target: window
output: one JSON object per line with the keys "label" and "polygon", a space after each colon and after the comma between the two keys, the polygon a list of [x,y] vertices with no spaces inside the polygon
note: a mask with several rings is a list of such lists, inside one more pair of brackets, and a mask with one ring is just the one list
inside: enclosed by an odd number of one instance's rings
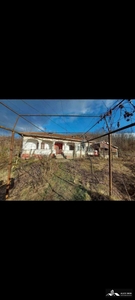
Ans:
{"label": "window", "polygon": [[39,142],[37,142],[37,149],[39,149]]}
{"label": "window", "polygon": [[74,146],[73,145],[69,145],[69,150],[74,150]]}

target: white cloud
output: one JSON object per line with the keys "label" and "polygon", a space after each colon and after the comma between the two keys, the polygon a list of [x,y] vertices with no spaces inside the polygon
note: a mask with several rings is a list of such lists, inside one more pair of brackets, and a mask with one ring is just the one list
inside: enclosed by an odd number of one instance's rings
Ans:
{"label": "white cloud", "polygon": [[92,113],[93,111],[93,107],[96,100],[89,100],[83,99],[85,100],[64,100],[63,103],[63,108],[65,115],[66,113],[69,114],[79,114]]}
{"label": "white cloud", "polygon": [[114,99],[106,99],[108,100],[103,100],[103,102],[104,102],[106,107],[108,108],[113,105],[113,104],[116,100],[117,99],[112,100]]}

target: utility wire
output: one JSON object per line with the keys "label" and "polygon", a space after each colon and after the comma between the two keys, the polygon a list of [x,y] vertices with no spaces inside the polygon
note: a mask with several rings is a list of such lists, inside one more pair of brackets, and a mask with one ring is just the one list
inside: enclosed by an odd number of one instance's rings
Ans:
{"label": "utility wire", "polygon": [[112,108],[110,109],[110,107],[106,113],[103,113],[105,114],[101,116],[100,120],[98,120],[90,129],[89,127],[89,131],[88,129],[84,134],[84,135],[97,125],[97,124],[103,120],[106,115],[107,117],[107,113],[108,114],[110,110],[112,111],[113,110],[118,106],[124,102],[122,101],[126,100],[124,99],[122,100]]}
{"label": "utility wire", "polygon": [[0,105],[1,104],[17,115],[21,117],[20,118],[24,119],[26,121],[37,128],[41,131],[44,132],[42,129],[33,123],[26,119],[15,111],[10,107],[0,101]]}
{"label": "utility wire", "polygon": [[20,100],[22,101],[31,108],[38,112],[40,112],[38,110],[25,101],[24,100]]}
{"label": "utility wire", "polygon": [[[61,101],[61,106],[63,114],[64,115],[62,103],[62,99]],[[66,123],[64,119],[63,117],[63,119],[65,123],[66,125]],[[69,124],[68,126],[70,127]],[[66,129],[66,131],[67,131],[67,130]]]}
{"label": "utility wire", "polygon": [[[23,110],[15,104],[10,100],[8,100],[8,103],[10,103],[11,101],[12,105],[13,105],[18,109],[21,111]],[[23,113],[24,113],[24,112],[23,111]]]}
{"label": "utility wire", "polygon": [[[66,129],[57,123],[53,120],[52,121],[51,117],[49,117],[50,121],[57,125],[66,131],[68,131]],[[54,110],[47,102],[46,104],[51,107],[52,110]],[[46,100],[41,100],[44,101]]]}
{"label": "utility wire", "polygon": [[[55,122],[56,121],[51,120],[51,118],[52,117],[47,118],[50,119],[50,121],[54,123],[63,129],[66,130],[65,128],[64,128],[60,125]],[[26,102],[25,102],[26,104],[32,108],[33,108],[39,113],[42,115],[39,110],[36,109],[32,106]],[[23,101],[24,103],[24,100],[22,100]]]}
{"label": "utility wire", "polygon": [[[43,101],[55,112],[56,112],[47,102],[46,103],[44,99]],[[61,105],[62,107],[62,102]],[[65,120],[64,121],[66,124]],[[59,126],[61,127],[60,124]],[[68,126],[71,128],[69,125]],[[66,128],[65,130],[67,131]],[[63,119],[64,119],[64,118],[63,117]],[[51,121],[52,121],[52,120],[51,119]],[[53,120],[53,122],[54,122],[54,121]],[[57,125],[58,125],[58,124],[57,123]]]}
{"label": "utility wire", "polygon": [[[51,107],[52,110],[55,112],[55,110],[47,102],[46,104]],[[75,115],[75,117],[79,117],[79,115]],[[66,116],[70,117],[70,115],[66,115]],[[62,100],[59,100],[59,101],[62,101]],[[67,124],[71,128],[69,125]],[[45,100],[44,100],[45,101]],[[62,102],[61,102],[62,103]],[[61,104],[62,105],[62,104]],[[72,115],[73,116],[73,115]],[[63,116],[64,117],[64,116]],[[77,125],[78,126],[78,125]]]}

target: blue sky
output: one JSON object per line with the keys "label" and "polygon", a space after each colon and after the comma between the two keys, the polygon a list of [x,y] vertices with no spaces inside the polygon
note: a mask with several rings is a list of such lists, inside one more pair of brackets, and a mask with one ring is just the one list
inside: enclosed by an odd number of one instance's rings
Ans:
{"label": "blue sky", "polygon": [[[115,103],[123,99],[92,99],[88,100],[84,99],[80,100],[31,100],[23,99],[25,100],[18,100],[1,100],[0,101],[8,106],[18,113],[21,114],[60,114],[71,114],[92,115],[92,118],[66,117],[28,117],[24,117],[28,120],[33,123],[37,126],[33,126],[26,121],[20,118],[16,126],[16,130],[21,131],[41,131],[36,127],[38,127],[43,131],[50,132],[64,133],[71,132],[80,132],[84,133],[96,123],[100,118],[94,116],[94,115],[99,116],[103,114]],[[2,105],[0,105],[0,125],[10,128],[13,128],[17,116]],[[131,123],[131,122],[135,122],[135,114],[129,122],[125,120],[122,112],[120,116],[120,109],[114,112],[111,118],[107,117],[107,121],[110,127],[110,122],[112,122],[112,129],[118,129],[117,124],[119,120],[120,123],[120,127],[124,126]],[[102,131],[106,132],[107,130],[105,121],[98,124],[89,131],[98,133]],[[134,109],[128,102],[124,104],[125,110],[130,111]],[[4,130],[0,129],[0,134],[6,134]],[[134,127],[129,130],[129,132],[135,132]],[[132,102],[135,106],[135,101],[133,98]]]}

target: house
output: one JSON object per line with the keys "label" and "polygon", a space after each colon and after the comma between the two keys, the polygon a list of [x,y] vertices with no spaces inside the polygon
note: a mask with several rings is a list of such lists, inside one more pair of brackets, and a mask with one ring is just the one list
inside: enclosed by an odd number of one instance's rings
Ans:
{"label": "house", "polygon": [[[21,158],[25,159],[31,157],[31,156],[40,157],[44,155],[50,156],[54,156],[58,158],[60,158],[64,157],[70,159],[70,158],[74,158],[83,157],[87,155],[98,156],[108,158],[109,154],[109,143],[104,141],[96,143],[97,142],[89,142],[83,143],[81,135],[65,135],[53,133],[41,132],[22,132],[21,134],[23,137],[21,156]],[[114,157],[118,157],[118,147],[111,145],[112,154]]]}
{"label": "house", "polygon": [[22,132],[23,139],[21,157],[25,159],[31,157],[31,156],[40,157],[43,155],[51,156],[55,155],[58,158],[66,157],[65,158],[81,157],[85,156],[86,149],[85,144],[82,144],[82,140],[81,137],[69,135],[65,135],[52,133],[40,132]]}
{"label": "house", "polygon": [[92,142],[88,142],[90,143],[86,143],[86,155],[91,156],[98,156],[99,155],[98,150],[98,148],[97,150],[95,146],[94,148],[94,143]]}
{"label": "house", "polygon": [[[100,141],[102,142],[93,142],[93,143],[91,142],[88,147],[87,151],[87,155],[94,155],[106,158],[110,157],[109,156],[109,143],[104,141]],[[111,145],[111,152],[113,157],[118,157],[118,147],[117,147],[113,145]]]}

